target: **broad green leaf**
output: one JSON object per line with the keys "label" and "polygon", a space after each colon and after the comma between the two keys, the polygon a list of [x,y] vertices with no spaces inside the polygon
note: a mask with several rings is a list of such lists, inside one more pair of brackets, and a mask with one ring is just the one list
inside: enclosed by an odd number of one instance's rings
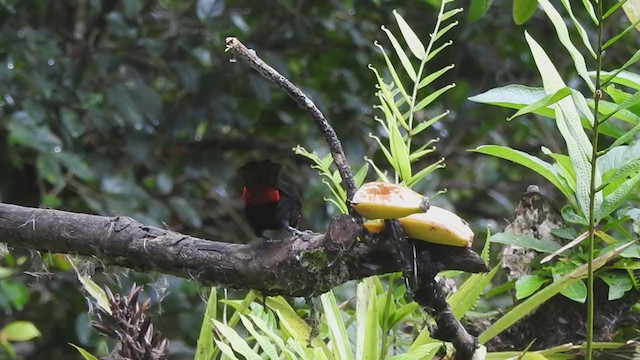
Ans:
{"label": "broad green leaf", "polygon": [[295,338],[298,343],[306,344],[309,340],[311,330],[310,326],[301,318],[298,315],[288,302],[281,296],[269,297],[266,300],[267,305],[277,313],[282,325],[284,325],[286,330],[290,332],[290,335]]}
{"label": "broad green leaf", "polygon": [[608,296],[608,301],[616,300],[622,298],[627,291],[633,289],[633,283],[631,279],[627,273],[614,271],[605,271],[597,274],[597,276],[603,280],[609,287]]}
{"label": "broad green leaf", "polygon": [[34,324],[28,321],[14,321],[5,325],[0,331],[0,339],[13,342],[16,341],[28,341],[40,336],[42,336],[40,332]]}
{"label": "broad green leaf", "polygon": [[86,360],[99,360],[99,359],[83,348],[74,344],[70,343],[68,344],[72,346],[80,353],[80,355]]}
{"label": "broad green leaf", "polygon": [[531,234],[519,234],[502,232],[504,233],[498,233],[491,236],[490,241],[494,243],[498,243],[510,245],[514,245],[544,253],[551,253],[559,249],[561,245],[555,242],[536,239]]}
{"label": "broad green leaf", "polygon": [[485,145],[477,148],[472,151],[494,156],[502,158],[526,167],[534,171],[549,181],[564,194],[567,199],[572,199],[574,196],[570,189],[563,185],[559,180],[557,172],[552,165],[536,157],[515,149],[494,145]]}
{"label": "broad green leaf", "polygon": [[[563,290],[572,284],[586,277],[588,272],[588,264],[584,264],[544,288],[517,305],[496,321],[478,337],[479,343],[484,344],[506,329],[533,311],[549,299]],[[621,252],[631,245],[630,243],[599,256],[592,262],[593,271],[595,271],[617,256]]]}
{"label": "broad green leaf", "polygon": [[[591,175],[591,165],[589,161],[592,151],[590,142],[582,126],[576,107],[570,98],[564,98],[558,102],[555,108],[557,126],[566,142],[570,158],[576,173],[576,198],[580,209],[583,214],[588,214],[589,206]],[[526,31],[525,36],[533,55],[547,93],[552,93],[566,86],[549,58],[542,48]],[[597,194],[595,200],[597,208],[602,201],[602,194]],[[601,179],[596,175],[595,183],[599,186]],[[553,13],[554,9],[545,8],[546,11]],[[542,5],[546,0],[539,0]]]}
{"label": "broad green leaf", "polygon": [[543,285],[549,281],[549,280],[537,275],[527,274],[516,280],[515,284],[516,294],[516,298],[519,300],[523,299],[531,295],[537,291]]}
{"label": "broad green leaf", "polygon": [[412,53],[417,59],[422,61],[426,55],[426,51],[424,46],[418,37],[400,14],[395,10],[393,12],[402,34],[408,46]]}
{"label": "broad green leaf", "polygon": [[90,296],[95,299],[100,307],[109,314],[112,314],[107,296],[104,290],[99,286],[92,280],[87,276],[83,276],[78,273],[78,278],[81,283]]}
{"label": "broad green leaf", "polygon": [[[576,69],[578,73],[584,80],[591,91],[594,91],[595,85],[589,76],[585,60],[579,50],[575,47],[571,41],[566,23],[560,14],[548,0],[538,0],[538,2],[549,18],[554,26],[558,37],[560,41],[567,50],[572,58]],[[549,90],[546,85],[544,89]]]}
{"label": "broad green leaf", "polygon": [[497,264],[489,273],[483,274],[472,274],[460,287],[457,291],[447,298],[447,302],[450,306],[453,314],[456,319],[461,319],[465,313],[474,307],[486,287],[491,281],[500,267]]}
{"label": "broad green leaf", "polygon": [[208,360],[212,359],[214,354],[213,339],[212,319],[216,318],[216,308],[218,304],[217,297],[217,289],[212,286],[209,296],[202,323],[198,340],[194,360]]}
{"label": "broad green leaf", "polygon": [[215,319],[212,319],[213,324],[215,329],[222,337],[228,341],[234,351],[238,352],[241,355],[248,360],[262,360],[259,354],[254,351],[249,345],[234,329],[219,321]]}
{"label": "broad green leaf", "polygon": [[[584,303],[587,299],[587,287],[584,281],[576,281],[566,286],[560,293],[565,296],[572,300],[580,303]],[[557,264],[551,268],[551,273],[555,281],[562,278],[566,274],[572,271],[577,267],[572,264]]]}
{"label": "broad green leaf", "polygon": [[469,8],[468,20],[472,21],[476,21],[484,16],[494,0],[471,0]]}
{"label": "broad green leaf", "polygon": [[514,22],[518,25],[524,24],[527,20],[533,16],[537,7],[537,0],[514,0],[513,3],[512,14]]}
{"label": "broad green leaf", "polygon": [[554,93],[547,95],[543,98],[518,110],[515,114],[507,118],[509,121],[519,116],[534,112],[539,109],[543,107],[548,107],[571,94],[571,90],[567,87],[563,87]]}
{"label": "broad green leaf", "polygon": [[347,335],[345,325],[342,319],[342,313],[338,307],[335,297],[332,291],[330,291],[320,296],[329,329],[329,336],[336,351],[337,356],[336,357],[342,360],[350,360],[354,358],[350,347],[350,343]]}
{"label": "broad green leaf", "polygon": [[634,176],[628,179],[621,185],[616,189],[606,196],[600,207],[596,211],[596,222],[598,222],[606,217],[618,208],[623,202],[627,200],[629,196],[635,188],[640,181],[640,171]]}

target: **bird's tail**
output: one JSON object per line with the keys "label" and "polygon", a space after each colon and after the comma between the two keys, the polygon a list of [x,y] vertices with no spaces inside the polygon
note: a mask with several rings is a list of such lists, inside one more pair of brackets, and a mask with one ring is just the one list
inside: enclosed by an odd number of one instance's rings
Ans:
{"label": "bird's tail", "polygon": [[249,189],[256,188],[278,188],[279,182],[279,176],[281,168],[281,164],[268,160],[255,160],[247,163],[239,169],[239,173],[244,182],[244,186]]}

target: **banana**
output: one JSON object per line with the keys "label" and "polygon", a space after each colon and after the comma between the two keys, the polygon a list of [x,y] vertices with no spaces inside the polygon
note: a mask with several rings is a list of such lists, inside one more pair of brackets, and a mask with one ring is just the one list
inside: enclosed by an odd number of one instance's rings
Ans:
{"label": "banana", "polygon": [[351,206],[362,216],[369,219],[394,219],[404,217],[411,214],[424,212],[429,206],[428,198],[402,185],[382,182],[371,182],[363,185],[359,188],[351,202]]}
{"label": "banana", "polygon": [[445,209],[434,206],[431,206],[426,213],[414,214],[399,219],[406,236],[416,239],[439,244],[461,247],[471,247],[474,235],[472,230],[464,220],[457,215]]}

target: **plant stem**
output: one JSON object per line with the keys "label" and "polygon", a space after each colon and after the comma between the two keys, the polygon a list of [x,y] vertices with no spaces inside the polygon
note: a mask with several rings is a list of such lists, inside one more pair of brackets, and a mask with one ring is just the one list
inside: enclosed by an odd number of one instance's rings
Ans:
{"label": "plant stem", "polygon": [[595,216],[595,198],[598,190],[596,184],[599,131],[599,102],[602,97],[601,80],[601,74],[603,50],[603,9],[602,0],[594,0],[596,3],[596,16],[598,21],[597,28],[597,43],[596,74],[594,96],[594,115],[592,141],[591,172],[590,197],[589,208],[588,262],[587,301],[587,327],[586,331],[587,335],[586,359],[591,360],[593,349],[593,336],[595,307],[594,300],[594,279],[593,268],[594,250],[596,221]]}

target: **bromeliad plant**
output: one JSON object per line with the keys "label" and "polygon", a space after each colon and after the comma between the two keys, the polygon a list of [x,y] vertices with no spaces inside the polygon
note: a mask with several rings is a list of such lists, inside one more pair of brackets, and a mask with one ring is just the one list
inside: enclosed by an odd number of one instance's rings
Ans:
{"label": "bromeliad plant", "polygon": [[[558,38],[572,59],[576,71],[589,94],[585,95],[576,89],[569,87],[556,68],[553,61],[533,36],[525,31],[525,37],[542,80],[543,87],[530,87],[518,84],[501,87],[470,98],[474,101],[518,110],[509,120],[529,113],[553,119],[566,144],[567,153],[555,153],[543,147],[540,151],[552,161],[508,147],[493,145],[480,146],[473,151],[506,159],[531,169],[553,184],[564,196],[568,204],[561,210],[564,222],[574,224],[579,230],[572,245],[576,246],[582,239],[587,241],[570,253],[565,250],[562,260],[549,267],[553,275],[546,276],[540,271],[528,281],[522,281],[515,287],[536,287],[525,291],[527,296],[552,279],[552,283],[519,305],[515,310],[525,304],[533,305],[537,301],[544,301],[560,291],[576,300],[588,301],[586,358],[591,358],[594,310],[593,291],[594,273],[610,285],[609,299],[618,298],[631,289],[640,289],[637,279],[633,274],[640,258],[640,247],[633,243],[638,240],[639,230],[638,185],[640,181],[640,141],[636,138],[640,129],[640,75],[628,70],[640,59],[640,50],[636,51],[627,61],[614,64],[615,70],[605,71],[603,53],[636,27],[640,22],[640,17],[632,18],[630,25],[609,39],[605,39],[603,30],[605,22],[612,21],[624,6],[633,6],[632,1],[619,1],[606,10],[602,1],[574,3],[564,0],[560,2],[574,27],[568,27],[559,11],[547,0],[537,0],[538,4],[554,26]],[[572,4],[590,16],[592,32],[575,17]],[[494,324],[481,338],[484,342],[505,328]],[[575,45],[570,35],[573,31],[581,41]],[[615,260],[618,253],[622,258],[607,266],[607,260]],[[529,247],[526,241],[518,245]],[[559,272],[563,276],[552,276]]]}

